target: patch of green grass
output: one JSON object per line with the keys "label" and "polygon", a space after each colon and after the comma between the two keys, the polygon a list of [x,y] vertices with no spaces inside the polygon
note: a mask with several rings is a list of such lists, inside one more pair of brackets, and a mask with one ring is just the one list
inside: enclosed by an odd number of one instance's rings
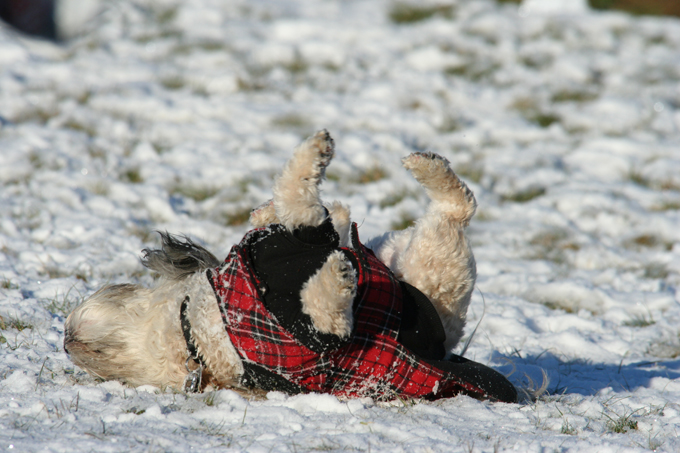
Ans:
{"label": "patch of green grass", "polygon": [[680,16],[680,2],[669,0],[589,0],[590,7],[597,10],[618,10],[627,12],[636,15],[647,15]]}
{"label": "patch of green grass", "polygon": [[435,16],[439,16],[449,19],[453,18],[455,11],[453,5],[429,6],[421,6],[414,3],[396,2],[392,6],[389,12],[389,17],[392,22],[398,24],[409,24],[423,21]]}
{"label": "patch of green grass", "polygon": [[[46,303],[45,307],[50,313],[64,317],[68,316],[76,307],[82,303],[83,297],[73,285],[64,295],[57,294]],[[75,290],[76,294],[71,294]]]}
{"label": "patch of green grass", "polygon": [[126,413],[132,413],[136,415],[141,415],[145,413],[145,409],[134,406],[124,411]]}
{"label": "patch of green grass", "polygon": [[643,276],[644,278],[653,279],[665,279],[669,276],[669,272],[666,266],[660,263],[650,263],[644,267],[644,271]]}
{"label": "patch of green grass", "polygon": [[631,171],[631,172],[628,176],[629,180],[638,185],[645,187],[649,187],[649,181],[638,172],[636,171]]}
{"label": "patch of green grass", "polygon": [[568,231],[558,228],[550,228],[550,229],[540,232],[534,236],[532,238],[529,242],[529,244],[546,248],[554,248],[558,246],[558,244],[567,239],[568,235]]}
{"label": "patch of green grass", "polygon": [[242,77],[237,77],[237,86],[239,91],[260,91],[264,90],[267,86],[266,82],[259,77],[258,77],[252,75],[246,78]]}
{"label": "patch of green grass", "polygon": [[31,324],[22,320],[10,317],[6,318],[0,315],[0,330],[6,330],[11,329],[16,330],[20,332],[27,329],[30,330],[35,327]]}
{"label": "patch of green grass", "polygon": [[107,196],[109,193],[109,185],[107,181],[103,179],[97,179],[93,181],[89,181],[86,185],[87,189],[94,195]]}
{"label": "patch of green grass", "polygon": [[417,219],[408,213],[402,212],[397,220],[392,222],[390,226],[390,230],[394,231],[403,230],[408,228],[414,225]]}
{"label": "patch of green grass", "polygon": [[611,432],[620,433],[626,433],[630,431],[638,430],[638,422],[632,418],[636,411],[635,411],[619,416],[611,417],[606,414],[604,414],[607,419],[607,427]]}
{"label": "patch of green grass", "polygon": [[379,206],[382,210],[388,207],[394,206],[398,204],[411,194],[406,190],[400,190],[400,191],[389,193],[380,201]]}
{"label": "patch of green grass", "polygon": [[3,278],[0,283],[0,287],[3,289],[13,290],[19,288],[19,286],[13,283],[10,279],[4,278]]}
{"label": "patch of green grass", "polygon": [[[566,253],[567,250],[579,250],[580,246],[571,239],[568,231],[558,228],[552,228],[540,232],[533,236],[529,242],[530,245],[534,246],[532,251],[527,258],[537,260],[544,260],[551,261],[557,264],[562,264],[566,262],[568,257]],[[565,308],[561,306],[551,307],[552,308]]]}
{"label": "patch of green grass", "polygon": [[472,81],[479,81],[488,78],[500,68],[498,64],[494,62],[486,60],[473,60],[463,64],[446,68],[444,71],[445,75],[463,77]]}
{"label": "patch of green grass", "polygon": [[[336,181],[334,182],[345,181],[351,184],[368,184],[382,180],[389,177],[389,173],[377,164],[375,164],[367,168],[356,170],[352,175],[340,174],[332,170],[332,169],[326,173],[326,179],[330,181]],[[394,194],[398,199],[400,192]],[[390,206],[388,201],[386,206]],[[389,194],[386,198],[390,198]]]}
{"label": "patch of green grass", "polygon": [[564,89],[557,92],[553,94],[551,98],[552,102],[575,102],[580,103],[592,101],[598,98],[598,93],[593,90],[583,89]]}
{"label": "patch of green grass", "polygon": [[204,401],[206,405],[211,407],[215,405],[215,400],[218,393],[219,392],[213,391],[212,391],[206,395],[204,399]]}
{"label": "patch of green grass", "polygon": [[160,25],[164,25],[174,21],[176,19],[178,11],[178,7],[174,4],[173,6],[159,10],[156,15],[156,20]]}
{"label": "patch of green grass", "polygon": [[571,425],[567,419],[565,419],[560,430],[561,435],[562,434],[571,435],[575,435],[577,432],[576,428]]}
{"label": "patch of green grass", "polygon": [[174,91],[184,88],[186,84],[184,78],[178,75],[174,75],[172,76],[168,76],[161,78],[160,82],[163,87],[169,90]]}
{"label": "patch of green grass", "polygon": [[[668,191],[680,191],[680,184],[672,179],[662,179],[648,178],[634,170],[629,173],[628,178],[630,181],[641,186],[657,190]],[[680,202],[670,202],[670,206],[680,206]]]}
{"label": "patch of green grass", "polygon": [[624,246],[628,248],[639,249],[662,249],[668,251],[672,249],[674,243],[664,240],[658,236],[651,234],[641,234],[624,242]]}
{"label": "patch of green grass", "polygon": [[680,356],[680,335],[675,335],[671,337],[666,337],[658,340],[650,344],[647,348],[647,354],[661,358],[674,359]]}
{"label": "patch of green grass", "polygon": [[534,99],[526,97],[520,97],[513,102],[510,107],[519,113],[528,121],[538,125],[543,128],[546,128],[560,120],[560,117],[547,111],[540,106],[538,101]]}
{"label": "patch of green grass", "polygon": [[646,247],[653,247],[659,244],[660,240],[656,236],[645,234],[636,237],[632,239],[632,243]]}
{"label": "patch of green grass", "polygon": [[641,328],[656,324],[651,314],[648,316],[643,314],[635,314],[630,320],[622,322],[624,326]]}
{"label": "patch of green grass", "polygon": [[178,42],[173,48],[172,53],[176,55],[185,55],[190,54],[194,51],[202,51],[211,52],[226,51],[227,47],[224,42],[211,40],[203,40],[196,42]]}
{"label": "patch of green grass", "polygon": [[60,113],[57,107],[50,105],[44,105],[40,104],[21,112],[18,115],[8,118],[15,123],[25,123],[23,122],[31,123],[46,124],[51,119],[55,117]]}
{"label": "patch of green grass", "polygon": [[136,223],[131,226],[127,228],[127,232],[132,235],[140,239],[142,243],[148,243],[153,241],[155,237],[155,231],[150,228],[145,224]]}
{"label": "patch of green grass", "polygon": [[306,72],[309,68],[308,62],[303,59],[300,55],[296,54],[293,60],[283,66],[287,70],[292,74],[300,74]]}
{"label": "patch of green grass", "polygon": [[458,164],[455,169],[456,174],[464,179],[479,183],[484,175],[483,158],[474,158],[471,162],[463,164]]}
{"label": "patch of green grass", "polygon": [[275,117],[271,120],[271,124],[274,126],[285,129],[290,129],[307,130],[307,129],[311,130],[312,126],[308,119],[296,113],[289,113],[281,115]]}
{"label": "patch of green grass", "polygon": [[464,128],[464,122],[457,118],[453,116],[449,115],[445,115],[443,119],[441,124],[436,129],[441,133],[450,133],[459,131]]}
{"label": "patch of green grass", "polygon": [[125,171],[121,177],[122,180],[133,184],[138,184],[144,181],[139,168],[132,168]]}
{"label": "patch of green grass", "polygon": [[367,184],[379,181],[389,177],[389,174],[382,168],[378,164],[358,172],[360,173],[355,177],[357,183],[362,184]]}
{"label": "patch of green grass", "polygon": [[663,212],[667,211],[680,210],[680,200],[666,200],[654,205],[650,209],[650,211],[655,212]]}
{"label": "patch of green grass", "polygon": [[180,195],[187,198],[190,198],[198,202],[203,201],[216,195],[219,191],[219,189],[215,187],[194,185],[190,184],[178,184],[170,190],[171,195]]}
{"label": "patch of green grass", "polygon": [[248,222],[250,218],[251,208],[247,207],[248,208],[239,208],[224,214],[223,217],[223,223],[227,226],[239,226],[244,224]]}
{"label": "patch of green grass", "polygon": [[226,424],[225,420],[219,423],[212,423],[202,420],[199,424],[199,430],[211,436],[218,436],[222,437],[227,436],[231,437],[229,434],[224,432],[223,430]]}
{"label": "patch of green grass", "polygon": [[543,128],[546,128],[560,120],[560,117],[556,115],[547,113],[537,113],[527,117],[528,120],[538,125]]}
{"label": "patch of green grass", "polygon": [[89,124],[83,121],[79,121],[79,120],[72,118],[63,123],[63,127],[76,131],[82,132],[90,137],[94,137],[97,136],[97,131],[96,127],[93,123]]}
{"label": "patch of green grass", "polygon": [[576,312],[574,308],[571,303],[567,302],[558,301],[557,299],[552,301],[543,301],[539,304],[543,305],[552,310],[562,310],[567,313],[572,314]]}
{"label": "patch of green grass", "polygon": [[17,331],[14,335],[14,344],[10,343],[7,337],[0,332],[0,345],[6,345],[11,350],[15,350],[22,346],[30,346],[25,340],[19,341],[19,332],[26,330],[30,330],[34,329],[34,326],[28,322],[12,317],[6,317],[0,316],[0,331],[4,331],[13,330]]}
{"label": "patch of green grass", "polygon": [[546,189],[543,187],[530,187],[528,188],[511,194],[505,195],[501,197],[503,201],[508,201],[520,203],[525,203],[539,197],[544,195],[546,193]]}

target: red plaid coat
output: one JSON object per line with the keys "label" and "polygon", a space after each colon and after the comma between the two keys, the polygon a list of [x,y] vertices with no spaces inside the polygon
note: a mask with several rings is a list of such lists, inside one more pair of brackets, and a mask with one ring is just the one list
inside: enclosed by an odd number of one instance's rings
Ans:
{"label": "red plaid coat", "polygon": [[347,342],[337,349],[321,353],[314,352],[299,342],[292,334],[282,327],[264,305],[260,290],[262,284],[257,278],[249,258],[248,249],[250,242],[257,239],[252,231],[246,235],[240,244],[234,246],[223,264],[208,275],[218,299],[226,329],[234,346],[246,364],[251,363],[259,365],[305,391],[329,393],[343,397],[371,397],[379,399],[393,399],[397,397],[421,397],[436,398],[449,397],[461,392],[485,398],[485,392],[478,387],[424,361],[396,341],[401,318],[402,290],[391,271],[356,239],[354,249],[342,249],[347,253],[352,254],[359,265],[357,298],[354,305],[354,330]]}

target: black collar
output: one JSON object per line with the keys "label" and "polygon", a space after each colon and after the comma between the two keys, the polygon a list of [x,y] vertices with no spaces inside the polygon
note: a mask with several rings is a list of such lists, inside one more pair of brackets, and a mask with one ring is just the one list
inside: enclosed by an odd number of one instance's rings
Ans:
{"label": "black collar", "polygon": [[[205,367],[205,363],[198,351],[196,346],[191,338],[191,325],[186,313],[188,304],[191,298],[187,295],[181,305],[180,312],[180,320],[183,333],[189,354],[186,365],[187,370],[189,374],[185,377],[184,390],[188,393],[192,393],[199,392],[201,387],[201,382],[202,372]],[[198,370],[190,370],[188,367],[188,362],[191,358],[199,364]]]}
{"label": "black collar", "polygon": [[184,337],[186,342],[190,357],[200,364],[204,364],[192,339],[191,338],[191,326],[188,318],[186,312],[188,304],[190,301],[190,297],[187,295],[181,305],[180,314],[180,319]]}

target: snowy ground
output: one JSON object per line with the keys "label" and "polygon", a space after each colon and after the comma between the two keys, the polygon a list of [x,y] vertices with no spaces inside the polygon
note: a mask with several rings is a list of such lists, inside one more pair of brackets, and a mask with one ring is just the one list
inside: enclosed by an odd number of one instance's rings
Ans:
{"label": "snowy ground", "polygon": [[[10,451],[244,451],[261,452],[347,451],[680,451],[680,20],[580,11],[558,14],[487,1],[449,0],[421,10],[388,1],[250,0],[165,1],[109,1],[85,33],[60,47],[19,37],[0,24],[0,449]],[[140,249],[158,244],[154,229],[187,233],[221,256],[244,234],[247,210],[270,197],[271,181],[300,138],[324,126],[336,137],[338,155],[330,168],[324,197],[349,203],[363,239],[408,223],[424,211],[425,195],[400,166],[399,158],[414,150],[433,150],[446,156],[475,192],[480,207],[469,231],[479,267],[478,288],[469,312],[468,333],[487,309],[467,356],[508,374],[515,384],[540,396],[518,405],[493,404],[460,397],[431,403],[407,401],[386,405],[366,400],[341,401],[326,395],[285,396],[274,392],[264,401],[246,401],[229,390],[197,396],[97,382],[71,364],[62,349],[64,316],[84,297],[105,283],[154,281],[138,262]],[[544,371],[550,382],[542,393]]]}

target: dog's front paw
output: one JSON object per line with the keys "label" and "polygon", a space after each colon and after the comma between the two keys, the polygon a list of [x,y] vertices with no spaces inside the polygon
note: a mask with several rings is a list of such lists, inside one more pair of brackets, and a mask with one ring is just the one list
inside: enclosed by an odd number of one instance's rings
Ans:
{"label": "dog's front paw", "polygon": [[302,311],[311,317],[315,328],[320,332],[346,337],[351,333],[353,324],[352,306],[357,289],[357,277],[351,263],[341,251],[334,251],[327,259],[322,268],[306,282],[301,292],[302,306]]}

